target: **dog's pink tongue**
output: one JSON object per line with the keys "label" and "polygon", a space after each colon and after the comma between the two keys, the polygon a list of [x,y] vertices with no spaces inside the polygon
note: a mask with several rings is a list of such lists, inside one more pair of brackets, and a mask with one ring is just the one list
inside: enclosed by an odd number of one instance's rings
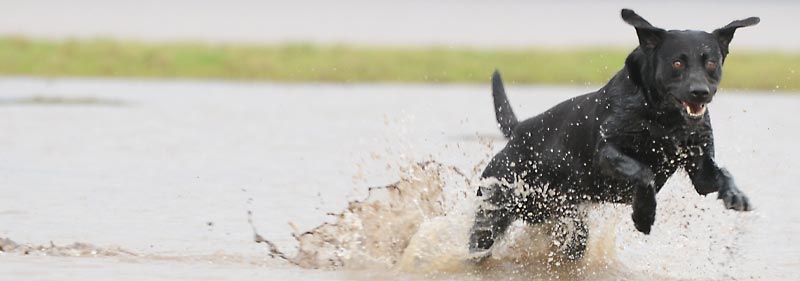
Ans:
{"label": "dog's pink tongue", "polygon": [[703,108],[702,104],[700,104],[688,103],[690,110],[693,114],[699,113],[702,109]]}

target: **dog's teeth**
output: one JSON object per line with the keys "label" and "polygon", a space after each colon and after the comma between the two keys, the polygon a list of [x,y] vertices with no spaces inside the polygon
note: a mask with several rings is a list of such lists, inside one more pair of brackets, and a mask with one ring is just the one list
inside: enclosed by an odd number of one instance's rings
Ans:
{"label": "dog's teeth", "polygon": [[700,105],[700,108],[698,112],[693,112],[692,108],[689,104],[685,104],[685,109],[688,114],[693,117],[699,117],[703,115],[705,113],[706,109],[705,105],[703,104]]}
{"label": "dog's teeth", "polygon": [[692,117],[698,117],[703,116],[706,110],[706,108],[705,104],[700,104],[700,108],[699,108],[698,112],[694,112],[693,109],[693,108],[689,103],[685,103],[685,101],[683,104],[687,113]]}

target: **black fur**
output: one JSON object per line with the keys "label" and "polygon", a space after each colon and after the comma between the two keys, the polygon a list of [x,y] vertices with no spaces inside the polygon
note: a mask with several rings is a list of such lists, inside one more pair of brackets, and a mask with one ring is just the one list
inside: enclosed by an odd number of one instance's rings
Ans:
{"label": "black fur", "polygon": [[705,107],[713,98],[722,75],[721,67],[728,53],[728,46],[736,29],[758,23],[759,19],[755,17],[736,21],[711,33],[699,31],[668,31],[653,26],[631,10],[623,9],[621,13],[623,20],[636,28],[640,44],[626,59],[624,67],[603,87],[597,91],[569,99],[537,116],[518,123],[511,109],[498,72],[493,75],[492,86],[496,115],[501,131],[510,139],[505,148],[496,155],[484,170],[482,177],[490,180],[479,188],[478,194],[482,197],[471,232],[470,251],[480,257],[488,256],[491,247],[514,220],[521,219],[529,223],[553,221],[556,229],[571,229],[554,237],[555,243],[568,259],[582,258],[588,231],[577,206],[583,202],[612,202],[632,204],[632,218],[637,230],[648,235],[655,220],[656,194],[676,169],[685,168],[698,194],[717,192],[727,208],[742,211],[750,210],[751,206],[746,196],[738,189],[729,173],[715,163],[713,135],[709,114]]}
{"label": "black fur", "polygon": [[512,136],[513,130],[517,125],[518,121],[512,109],[506,96],[502,80],[499,71],[495,70],[492,79],[492,89],[493,99],[495,106],[495,112],[498,125],[505,137],[509,138]]}

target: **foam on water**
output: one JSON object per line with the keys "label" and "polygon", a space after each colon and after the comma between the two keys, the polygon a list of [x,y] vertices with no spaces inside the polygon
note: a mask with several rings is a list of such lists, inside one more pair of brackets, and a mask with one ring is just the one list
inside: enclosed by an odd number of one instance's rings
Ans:
{"label": "foam on water", "polygon": [[67,245],[57,245],[51,242],[50,245],[40,245],[20,244],[8,238],[4,238],[0,237],[0,252],[9,253],[15,253],[25,255],[62,256],[60,257],[92,257],[125,256],[136,256],[136,254],[120,247],[99,247],[92,244],[77,242]]}
{"label": "foam on water", "polygon": [[40,245],[17,242],[9,238],[0,237],[0,255],[7,254],[14,254],[22,256],[50,257],[73,258],[110,258],[125,262],[140,263],[138,262],[159,261],[187,263],[224,264],[267,266],[277,265],[274,260],[261,256],[250,256],[224,251],[218,251],[214,253],[203,255],[157,254],[137,252],[120,246],[98,246],[92,243],[80,242],[75,242],[64,245],[58,245],[52,242],[46,245]]}

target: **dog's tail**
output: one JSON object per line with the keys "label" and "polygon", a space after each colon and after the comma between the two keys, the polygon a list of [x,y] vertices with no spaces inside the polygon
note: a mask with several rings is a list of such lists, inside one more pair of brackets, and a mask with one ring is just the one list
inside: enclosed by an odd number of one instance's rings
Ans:
{"label": "dog's tail", "polygon": [[499,128],[507,139],[512,136],[513,130],[517,125],[518,121],[510,105],[504,89],[503,83],[499,71],[495,70],[492,77],[492,91],[495,113]]}

